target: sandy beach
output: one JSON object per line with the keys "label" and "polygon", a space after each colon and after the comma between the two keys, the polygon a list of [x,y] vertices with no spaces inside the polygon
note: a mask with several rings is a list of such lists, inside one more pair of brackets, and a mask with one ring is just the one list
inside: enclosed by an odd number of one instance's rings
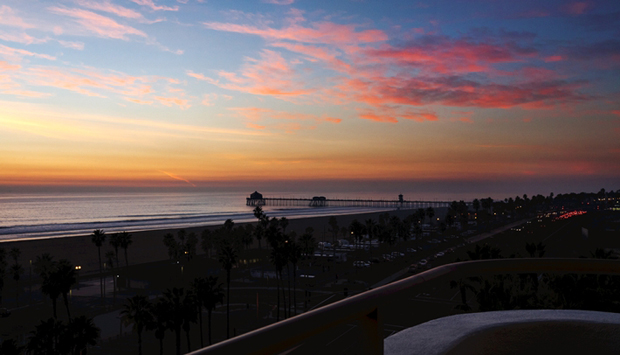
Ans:
{"label": "sandy beach", "polygon": [[[67,259],[76,265],[80,265],[82,275],[98,272],[98,256],[96,246],[92,243],[90,234],[85,236],[63,237],[17,241],[0,242],[0,247],[8,251],[17,246],[21,251],[20,259],[26,274],[29,272],[30,262],[34,262],[38,256],[44,253],[50,253],[55,259]],[[159,261],[164,260],[168,258],[167,250],[162,241],[164,236],[168,233],[176,233],[178,228],[168,229],[132,232],[132,243],[128,249],[128,259],[130,265]],[[324,236],[330,238],[328,222],[329,216],[291,219],[286,231],[295,231],[299,236],[308,227],[314,228],[314,236],[317,242],[322,240]],[[348,226],[354,218],[361,222],[371,217],[377,222],[380,212],[343,215],[336,216],[339,226]],[[195,232],[199,237],[204,229],[214,229],[220,226],[203,226],[199,227],[184,228],[188,232]],[[413,210],[389,210],[390,215],[398,215],[401,219],[414,212]],[[108,238],[101,249],[102,260],[107,251],[113,250],[109,243]],[[442,218],[445,209],[435,208],[436,218]],[[123,266],[123,249],[119,249],[119,257]],[[198,254],[204,253],[198,245]]]}

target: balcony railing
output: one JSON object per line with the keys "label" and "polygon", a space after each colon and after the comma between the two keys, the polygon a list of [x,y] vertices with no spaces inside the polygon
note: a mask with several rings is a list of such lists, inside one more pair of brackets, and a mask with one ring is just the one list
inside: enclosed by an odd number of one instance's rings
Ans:
{"label": "balcony railing", "polygon": [[620,261],[614,260],[589,259],[547,258],[532,259],[531,258],[468,261],[443,265],[407,278],[351,297],[247,333],[193,352],[191,354],[265,354],[281,353],[296,347],[310,338],[329,329],[344,323],[357,320],[361,323],[361,334],[356,338],[365,343],[360,347],[369,354],[383,354],[383,337],[382,310],[391,298],[429,281],[448,276],[453,279],[483,275],[536,273],[563,273],[620,275]]}

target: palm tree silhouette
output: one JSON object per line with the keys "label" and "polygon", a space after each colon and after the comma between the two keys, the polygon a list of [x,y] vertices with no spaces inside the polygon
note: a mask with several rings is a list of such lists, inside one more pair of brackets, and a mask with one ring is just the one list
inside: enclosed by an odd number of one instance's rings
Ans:
{"label": "palm tree silhouette", "polygon": [[49,296],[52,302],[53,310],[53,318],[57,320],[57,300],[61,293],[61,290],[59,285],[54,278],[56,263],[49,253],[44,253],[36,258],[35,264],[35,269],[39,274],[42,280],[41,289],[42,294]]}
{"label": "palm tree silhouette", "polygon": [[104,298],[103,289],[102,266],[101,258],[101,254],[100,250],[103,243],[105,242],[106,236],[104,231],[100,229],[98,229],[93,231],[91,238],[92,242],[97,246],[98,250],[99,265],[100,273],[100,283],[101,301],[103,304],[103,296]]}
{"label": "palm tree silhouette", "polygon": [[70,291],[72,286],[76,283],[76,271],[73,265],[66,259],[60,259],[56,264],[54,273],[52,275],[52,279],[51,281],[57,284],[61,293],[63,298],[64,304],[66,308],[69,320],[71,320],[68,301],[68,295]]}
{"label": "palm tree silhouette", "polygon": [[4,278],[5,276],[7,263],[6,262],[6,252],[4,249],[0,248],[0,302],[1,304],[2,296],[2,291],[4,287]]}
{"label": "palm tree silhouette", "polygon": [[129,245],[133,244],[132,243],[132,236],[131,234],[124,231],[123,232],[119,234],[120,243],[120,247],[125,250],[124,251],[125,258],[126,264],[126,269],[125,273],[127,282],[127,288],[131,287],[130,286],[129,272],[128,263],[128,254],[127,252]]}
{"label": "palm tree silhouette", "polygon": [[181,331],[184,320],[184,313],[183,309],[184,305],[185,291],[183,288],[174,288],[165,290],[163,293],[163,297],[162,302],[164,302],[169,310],[168,316],[169,314],[168,322],[171,329],[175,332],[176,342],[176,354],[181,355]]}
{"label": "palm tree silhouette", "polygon": [[117,267],[121,267],[120,266],[118,255],[118,251],[120,247],[121,244],[120,235],[119,233],[115,233],[110,236],[110,244],[114,249],[115,256],[116,262]]}
{"label": "palm tree silhouette", "polygon": [[113,302],[116,303],[116,297],[117,287],[116,283],[117,279],[116,276],[116,272],[114,272],[114,263],[115,255],[114,251],[107,251],[105,255],[105,257],[110,268],[113,272],[112,271],[113,289]]}
{"label": "palm tree silhouette", "polygon": [[100,329],[93,324],[93,319],[82,315],[71,320],[68,326],[68,331],[72,336],[73,354],[86,354],[88,345],[95,346],[99,337]]}
{"label": "palm tree silhouette", "polygon": [[164,355],[163,346],[163,339],[164,339],[166,330],[170,329],[174,331],[174,327],[172,323],[172,317],[173,319],[171,304],[164,299],[165,298],[160,298],[154,305],[152,310],[154,323],[153,323],[152,327],[155,331],[155,337],[159,340],[160,346],[160,355]]}
{"label": "palm tree silhouette", "polygon": [[16,282],[16,305],[19,306],[19,281],[20,277],[23,272],[22,266],[18,262],[19,256],[22,254],[19,248],[13,247],[9,252],[9,256],[13,259],[13,263],[10,268],[11,274],[13,278]]}
{"label": "palm tree silhouette", "polygon": [[372,240],[375,233],[376,227],[376,223],[372,218],[368,218],[370,219],[365,220],[365,225],[368,236],[369,249],[369,253],[372,254]]}
{"label": "palm tree silhouette", "polygon": [[296,299],[296,272],[297,264],[301,258],[302,254],[302,248],[299,244],[295,242],[291,242],[290,246],[289,255],[289,260],[293,266],[293,306],[294,304],[293,311],[294,311],[293,316],[297,315],[296,304],[297,306]]}
{"label": "palm tree silhouette", "polygon": [[435,212],[433,208],[432,207],[428,207],[426,210],[426,214],[429,218],[429,221],[432,226],[433,224],[433,217],[435,216]]}
{"label": "palm tree silhouette", "polygon": [[138,353],[142,355],[142,334],[143,330],[152,324],[153,319],[152,310],[152,306],[147,297],[141,295],[137,295],[127,299],[127,302],[120,314],[122,315],[123,323],[127,325],[133,324],[133,330],[137,332],[138,336]]}
{"label": "palm tree silhouette", "polygon": [[230,323],[229,319],[230,311],[229,307],[230,303],[230,283],[231,269],[237,262],[238,255],[235,249],[227,239],[222,240],[219,252],[219,261],[223,267],[226,271],[227,291],[227,340],[230,336]]}
{"label": "palm tree silhouette", "polygon": [[40,324],[35,326],[35,330],[31,331],[26,348],[30,354],[37,355],[60,354],[67,354],[69,349],[62,340],[64,333],[66,333],[64,324],[54,318],[50,318],[44,321],[42,320]]}
{"label": "palm tree silhouette", "polygon": [[209,333],[208,335],[209,345],[212,345],[211,332],[211,318],[212,312],[218,303],[223,303],[224,295],[222,284],[217,284],[218,278],[213,276],[210,276],[206,278],[200,277],[193,280],[192,287],[195,294],[196,294],[199,313],[200,339],[201,343],[201,347],[204,347],[203,336],[202,306],[206,308],[208,312],[208,325]]}

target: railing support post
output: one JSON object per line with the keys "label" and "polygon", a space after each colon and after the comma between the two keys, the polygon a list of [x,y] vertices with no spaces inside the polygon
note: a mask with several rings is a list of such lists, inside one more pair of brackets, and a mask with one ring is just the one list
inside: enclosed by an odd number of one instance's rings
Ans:
{"label": "railing support post", "polygon": [[360,339],[361,351],[362,354],[379,355],[383,355],[384,351],[384,339],[382,318],[378,307],[360,319],[361,335]]}

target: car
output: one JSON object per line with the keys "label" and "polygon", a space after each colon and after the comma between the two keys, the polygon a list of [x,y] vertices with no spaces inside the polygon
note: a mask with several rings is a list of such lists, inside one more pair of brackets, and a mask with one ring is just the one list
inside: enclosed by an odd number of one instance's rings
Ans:
{"label": "car", "polygon": [[425,259],[423,259],[419,261],[418,265],[421,266],[426,266],[428,263],[429,262]]}
{"label": "car", "polygon": [[406,251],[409,252],[414,252],[414,253],[418,251],[414,248],[407,248]]}
{"label": "car", "polygon": [[411,264],[408,269],[408,272],[412,273],[416,271],[417,271],[418,267],[417,264]]}
{"label": "car", "polygon": [[389,254],[383,254],[382,256],[385,261],[392,261],[394,258]]}
{"label": "car", "polygon": [[442,257],[445,255],[444,252],[439,252],[435,255],[437,258]]}

